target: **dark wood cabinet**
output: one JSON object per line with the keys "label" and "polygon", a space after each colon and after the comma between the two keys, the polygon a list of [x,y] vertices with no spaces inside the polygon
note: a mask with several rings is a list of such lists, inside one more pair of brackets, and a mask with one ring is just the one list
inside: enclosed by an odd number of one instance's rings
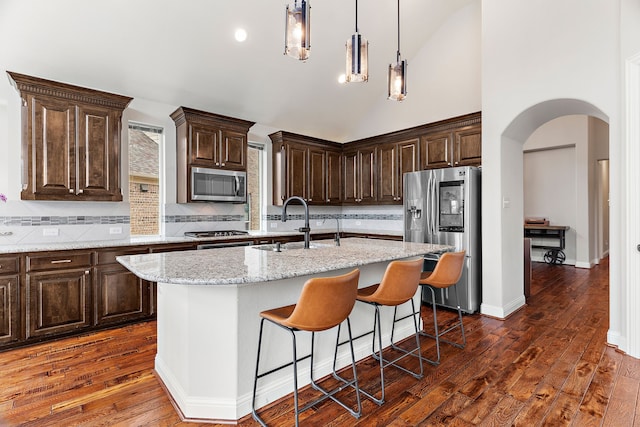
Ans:
{"label": "dark wood cabinet", "polygon": [[444,168],[453,166],[453,153],[452,132],[440,132],[427,135],[421,137],[421,160],[422,168],[425,169]]}
{"label": "dark wood cabinet", "polygon": [[20,197],[25,200],[121,201],[120,172],[121,115],[132,98],[8,72],[13,84],[19,92],[23,102],[22,117],[23,190]]}
{"label": "dark wood cabinet", "polygon": [[184,203],[191,202],[190,191],[191,167],[199,167],[245,171],[247,166],[247,151],[248,143],[247,139],[248,131],[254,122],[234,118],[197,110],[185,107],[180,107],[170,115],[176,126],[177,172],[177,203]]}
{"label": "dark wood cabinet", "polygon": [[280,206],[289,196],[300,196],[310,204],[341,204],[341,145],[322,140],[280,131],[269,135],[273,143],[273,203]]}
{"label": "dark wood cabinet", "polygon": [[144,318],[151,316],[153,304],[152,284],[138,277],[116,261],[116,257],[119,256],[140,254],[148,251],[143,248],[122,248],[124,249],[98,251],[95,273],[96,284],[95,313],[95,323],[100,325],[121,323]]}
{"label": "dark wood cabinet", "polygon": [[343,200],[345,204],[369,204],[377,201],[376,147],[373,146],[369,147],[363,147],[353,150],[345,150],[343,154],[344,162],[344,167],[343,171],[344,181]]}
{"label": "dark wood cabinet", "polygon": [[481,124],[472,124],[443,131],[427,134],[421,137],[421,163],[423,169],[430,169],[447,167],[468,166],[477,166],[481,165],[482,148],[481,145]]}
{"label": "dark wood cabinet", "polygon": [[379,191],[377,200],[379,203],[392,204],[401,204],[403,199],[403,174],[407,172],[413,172],[419,170],[419,160],[418,155],[419,139],[415,138],[404,141],[387,143],[382,145],[377,148],[378,173],[377,178]]}
{"label": "dark wood cabinet", "polygon": [[20,335],[19,330],[20,326],[19,319],[19,295],[20,279],[18,274],[20,270],[19,257],[15,256],[2,256],[0,259],[0,345],[10,343],[19,339]]}
{"label": "dark wood cabinet", "polygon": [[453,135],[454,141],[454,166],[477,166],[481,165],[482,149],[481,126],[478,124],[455,130]]}
{"label": "dark wood cabinet", "polygon": [[81,252],[61,252],[27,256],[26,292],[25,305],[27,312],[25,338],[29,339],[52,335],[59,335],[91,327],[91,302],[92,294],[91,253]]}

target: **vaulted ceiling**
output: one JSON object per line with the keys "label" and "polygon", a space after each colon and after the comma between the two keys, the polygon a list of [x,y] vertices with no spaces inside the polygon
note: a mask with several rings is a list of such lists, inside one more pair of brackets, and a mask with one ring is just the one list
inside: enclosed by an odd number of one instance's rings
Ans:
{"label": "vaulted ceiling", "polygon": [[[360,33],[369,40],[370,80],[366,83],[339,84],[336,79],[345,69],[345,41],[355,30],[355,2],[347,0],[312,0],[311,58],[304,63],[283,55],[285,0],[186,0],[182,1],[154,0],[106,0],[102,1],[62,0],[0,0],[0,65],[2,69],[177,106],[182,105],[254,121],[267,126],[339,141],[350,138],[349,127],[367,115],[371,106],[386,98],[386,72],[388,64],[395,60],[397,43],[397,2],[393,0],[361,0],[358,5],[358,21]],[[412,58],[449,16],[475,0],[401,0],[400,5],[401,35],[401,54],[411,63]],[[234,33],[239,26],[246,29],[249,38],[243,43],[235,42]],[[8,96],[9,84],[0,84],[0,102]],[[421,71],[409,68],[411,78],[418,79]]]}

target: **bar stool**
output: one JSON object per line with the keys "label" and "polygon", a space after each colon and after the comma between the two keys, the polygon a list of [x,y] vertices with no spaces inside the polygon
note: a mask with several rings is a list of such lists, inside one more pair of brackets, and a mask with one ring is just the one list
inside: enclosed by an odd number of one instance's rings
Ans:
{"label": "bar stool", "polygon": [[[252,401],[252,410],[253,418],[263,426],[267,426],[257,413],[255,406],[258,379],[266,376],[289,366],[293,366],[295,425],[299,426],[299,414],[316,404],[329,398],[339,404],[357,419],[361,414],[361,403],[357,379],[355,355],[353,348],[349,316],[355,304],[360,273],[359,268],[340,276],[308,279],[305,283],[297,304],[286,306],[260,312],[261,320]],[[353,410],[333,395],[345,387],[339,387],[331,391],[325,390],[314,380],[313,373],[314,344],[315,332],[323,331],[338,326],[335,355],[334,360],[337,355],[340,326],[346,318],[352,361],[353,380],[346,380],[340,377],[334,372],[334,376],[356,390],[357,409]],[[259,374],[259,367],[263,327],[266,320],[290,332],[292,339],[293,357],[291,362]],[[310,357],[310,375],[312,387],[322,393],[322,396],[300,409],[298,404],[297,363]],[[311,351],[309,355],[297,358],[296,335],[297,331],[306,331],[311,332]]]}
{"label": "bar stool", "polygon": [[[437,356],[436,360],[431,360],[423,356],[425,360],[434,365],[440,364],[440,341],[444,342],[458,348],[464,348],[466,345],[466,340],[459,297],[456,284],[460,279],[464,265],[465,255],[465,251],[458,252],[449,252],[445,253],[441,256],[432,272],[423,272],[420,279],[419,283],[422,287],[430,290],[432,298],[433,317],[434,325],[434,335],[428,334],[422,331],[419,334],[435,339]],[[455,294],[458,314],[458,321],[440,333],[438,326],[435,293],[435,289],[443,290],[453,286]],[[440,338],[445,334],[457,328],[460,327],[462,338],[462,343],[458,343]]]}
{"label": "bar stool", "polygon": [[[419,379],[423,377],[423,370],[418,327],[419,321],[419,312],[416,314],[413,298],[416,293],[423,264],[423,258],[407,261],[394,261],[390,262],[380,283],[358,290],[357,300],[374,306],[375,310],[373,331],[365,333],[359,337],[373,333],[372,352],[374,358],[380,362],[381,397],[377,399],[374,395],[361,389],[360,392],[378,404],[384,403],[385,392],[384,375],[384,367],[393,366]],[[394,318],[393,325],[395,325],[398,306],[411,300],[415,331],[416,346],[414,350],[408,351],[396,346],[391,335],[391,344],[394,349],[400,350],[403,354],[392,360],[385,360],[382,353],[382,345],[380,311],[380,306],[394,306]],[[409,355],[417,356],[419,360],[419,373],[413,372],[397,364],[398,361]],[[376,355],[375,346],[376,336],[377,334],[379,351]]]}

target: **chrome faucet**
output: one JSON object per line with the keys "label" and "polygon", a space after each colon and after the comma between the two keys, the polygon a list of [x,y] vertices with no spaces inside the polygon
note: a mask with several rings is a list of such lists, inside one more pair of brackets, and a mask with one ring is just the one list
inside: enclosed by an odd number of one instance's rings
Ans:
{"label": "chrome faucet", "polygon": [[282,222],[286,222],[287,218],[286,209],[290,202],[296,200],[300,202],[304,206],[305,212],[305,221],[304,226],[297,230],[304,233],[304,248],[309,250],[310,244],[310,237],[309,214],[309,210],[307,202],[302,198],[298,196],[291,196],[284,202],[282,210]]}

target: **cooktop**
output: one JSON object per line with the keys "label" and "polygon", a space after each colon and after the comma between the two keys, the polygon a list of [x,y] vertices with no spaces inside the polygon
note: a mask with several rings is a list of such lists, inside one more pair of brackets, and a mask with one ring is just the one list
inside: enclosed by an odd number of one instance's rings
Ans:
{"label": "cooktop", "polygon": [[197,231],[185,232],[183,236],[196,238],[213,237],[239,236],[248,235],[248,231],[234,230],[215,230],[211,231]]}

